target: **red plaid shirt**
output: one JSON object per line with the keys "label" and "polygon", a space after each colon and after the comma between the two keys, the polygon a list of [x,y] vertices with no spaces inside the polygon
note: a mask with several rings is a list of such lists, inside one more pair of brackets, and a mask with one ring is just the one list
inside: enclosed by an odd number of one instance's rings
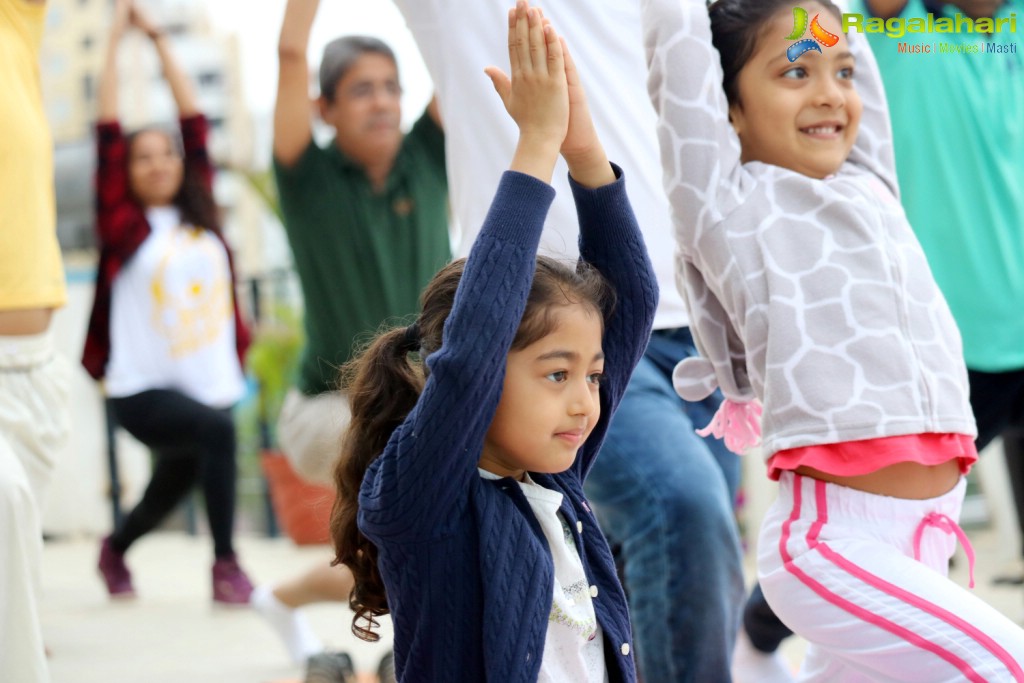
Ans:
{"label": "red plaid shirt", "polygon": [[[89,374],[97,380],[102,379],[110,354],[110,308],[113,282],[123,266],[151,233],[144,210],[131,195],[128,178],[127,144],[117,120],[97,123],[98,166],[96,176],[96,225],[100,248],[100,254],[93,304],[84,349],[82,361]],[[212,192],[213,169],[206,146],[208,126],[205,116],[199,114],[180,119],[187,171],[199,173]],[[235,298],[234,307],[237,352],[242,363],[249,341],[249,333],[243,322]],[[225,244],[233,284],[235,279],[230,250],[218,231],[211,231]]]}

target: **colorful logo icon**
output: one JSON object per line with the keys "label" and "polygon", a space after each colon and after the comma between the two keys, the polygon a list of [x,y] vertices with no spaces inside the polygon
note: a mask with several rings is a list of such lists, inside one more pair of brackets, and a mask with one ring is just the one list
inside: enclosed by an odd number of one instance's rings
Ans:
{"label": "colorful logo icon", "polygon": [[832,47],[838,43],[839,37],[822,28],[818,20],[819,15],[816,14],[810,23],[809,30],[812,38],[801,39],[808,29],[808,13],[801,7],[793,7],[794,22],[793,30],[785,39],[797,41],[788,48],[786,53],[789,61],[793,62],[807,52],[812,50],[822,53],[818,43],[826,47]]}

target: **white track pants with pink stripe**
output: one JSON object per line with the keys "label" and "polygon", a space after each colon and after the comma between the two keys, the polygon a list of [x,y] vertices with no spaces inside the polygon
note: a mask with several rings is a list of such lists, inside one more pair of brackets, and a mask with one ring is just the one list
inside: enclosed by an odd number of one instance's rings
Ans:
{"label": "white track pants with pink stripe", "polygon": [[[1024,682],[1024,630],[985,602],[947,578],[947,567],[958,539],[939,526],[927,526],[918,534],[922,521],[931,514],[958,520],[966,485],[964,480],[944,496],[927,500],[906,500],[870,494],[784,471],[780,480],[779,497],[767,514],[758,541],[758,574],[766,599],[783,622],[810,643],[799,680],[838,683],[891,681],[928,683],[999,682]],[[915,560],[915,534],[919,536],[920,561]]]}

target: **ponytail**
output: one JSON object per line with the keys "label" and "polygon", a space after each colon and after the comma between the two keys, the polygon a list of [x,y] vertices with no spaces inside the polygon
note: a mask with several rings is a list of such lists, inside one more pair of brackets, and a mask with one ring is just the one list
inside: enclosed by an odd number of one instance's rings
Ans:
{"label": "ponytail", "polygon": [[388,613],[384,584],[377,569],[377,549],[357,528],[359,490],[366,471],[371,463],[383,450],[390,436],[414,407],[423,385],[422,365],[410,355],[420,349],[419,328],[415,323],[408,327],[394,329],[381,335],[358,357],[343,368],[343,376],[350,377],[347,388],[353,416],[342,443],[342,452],[335,471],[337,494],[332,512],[331,533],[336,553],[334,563],[347,565],[354,575],[355,585],[349,599],[350,606],[355,613],[352,623],[353,634],[362,639],[373,642],[380,639],[373,629],[380,624],[374,618]]}

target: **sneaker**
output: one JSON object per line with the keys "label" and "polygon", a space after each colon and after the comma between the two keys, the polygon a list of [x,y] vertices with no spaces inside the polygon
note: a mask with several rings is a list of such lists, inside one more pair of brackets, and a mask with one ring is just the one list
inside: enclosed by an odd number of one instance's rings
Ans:
{"label": "sneaker", "polygon": [[[998,585],[1019,586],[1024,585],[1024,564],[1019,558],[1001,567],[994,575],[991,581],[992,585]],[[950,565],[952,568],[952,561]]]}
{"label": "sneaker", "polygon": [[132,583],[130,572],[125,563],[123,554],[114,550],[110,543],[110,535],[102,539],[98,564],[98,570],[105,583],[106,587],[111,598],[120,599],[134,597],[135,593]]}
{"label": "sneaker", "polygon": [[230,605],[248,605],[253,591],[253,586],[249,579],[239,565],[235,556],[231,555],[216,560],[212,568],[213,594],[214,602]]}
{"label": "sneaker", "polygon": [[349,655],[343,652],[324,652],[311,656],[307,661],[307,668],[304,683],[356,683],[356,675],[353,663]]}
{"label": "sneaker", "polygon": [[379,679],[379,683],[397,683],[394,660],[394,655],[393,650],[386,653],[379,664],[377,674]]}

